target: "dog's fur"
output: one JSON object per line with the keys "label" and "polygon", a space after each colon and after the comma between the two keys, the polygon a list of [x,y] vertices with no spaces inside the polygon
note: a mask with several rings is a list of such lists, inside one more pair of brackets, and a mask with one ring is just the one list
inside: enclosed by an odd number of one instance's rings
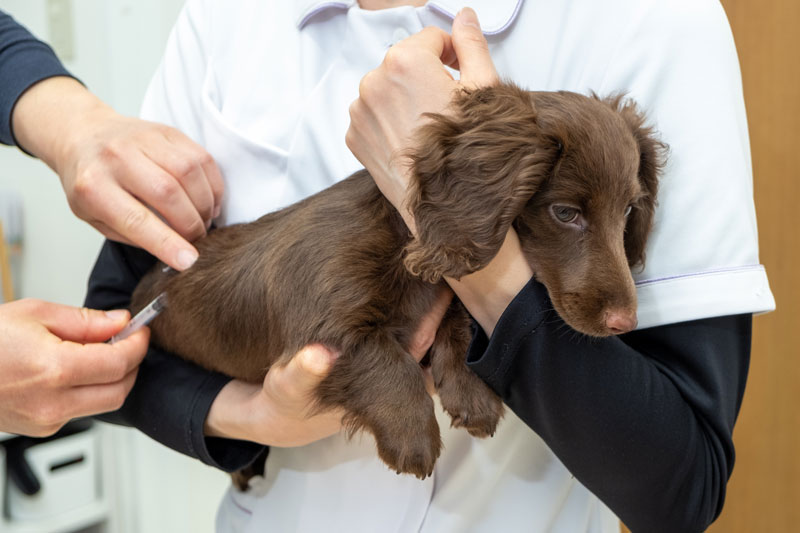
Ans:
{"label": "dog's fur", "polygon": [[[315,195],[254,222],[221,228],[197,243],[201,258],[185,273],[165,273],[157,266],[143,279],[134,296],[134,310],[165,290],[169,306],[152,325],[153,342],[209,369],[252,382],[260,382],[272,364],[283,364],[305,345],[318,342],[341,352],[332,370],[316,391],[318,409],[343,408],[348,430],[366,429],[375,436],[380,457],[393,469],[423,478],[430,475],[441,448],[439,429],[419,366],[407,349],[421,318],[430,308],[444,276],[458,278],[485,266],[497,253],[510,227],[514,227],[537,279],[546,286],[555,308],[568,325],[587,335],[606,336],[635,328],[636,298],[630,267],[644,261],[645,240],[651,228],[663,148],[633,104],[618,97],[603,99],[564,92],[528,92],[508,84],[460,93],[451,116],[434,115],[418,132],[419,148],[411,155],[413,180],[409,204],[419,235],[413,239],[394,207],[384,198],[366,171],[361,171]],[[492,436],[503,411],[502,402],[463,362],[470,336],[466,311],[456,299],[440,325],[429,356],[441,403],[455,423],[477,436]]]}

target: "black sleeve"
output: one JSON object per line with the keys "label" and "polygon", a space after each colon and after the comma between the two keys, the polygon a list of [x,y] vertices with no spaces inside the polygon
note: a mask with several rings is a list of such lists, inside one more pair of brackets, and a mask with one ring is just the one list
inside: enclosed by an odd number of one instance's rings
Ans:
{"label": "black sleeve", "polygon": [[[251,464],[266,447],[238,440],[204,437],[203,428],[210,406],[222,387],[231,380],[227,376],[205,370],[151,345],[145,358],[140,366],[136,382],[124,404],[118,411],[98,416],[101,420],[137,428],[155,440],[177,451],[227,472],[232,472]],[[149,268],[155,264],[155,258],[142,250],[106,240],[89,280],[89,289],[85,305],[97,309],[115,309],[128,307],[131,295],[139,280]]]}
{"label": "black sleeve", "polygon": [[21,95],[34,84],[45,79],[56,76],[72,76],[64,67],[49,46],[36,38],[4,12],[0,10],[0,144],[15,145],[11,122],[12,112]]}
{"label": "black sleeve", "polygon": [[490,339],[476,326],[467,362],[547,444],[577,479],[608,505],[634,533],[689,533],[704,530],[721,512],[726,486],[734,464],[732,432],[743,394],[749,362],[752,315],[720,317],[651,328],[604,339],[592,339],[571,331],[555,313],[542,285],[532,280],[506,309]]}

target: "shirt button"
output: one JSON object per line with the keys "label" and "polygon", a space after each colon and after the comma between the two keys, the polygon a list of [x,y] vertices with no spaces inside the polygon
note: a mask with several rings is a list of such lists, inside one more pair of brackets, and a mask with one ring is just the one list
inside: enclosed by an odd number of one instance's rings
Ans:
{"label": "shirt button", "polygon": [[394,30],[392,38],[392,44],[396,44],[400,41],[410,36],[410,33],[406,29],[401,27]]}

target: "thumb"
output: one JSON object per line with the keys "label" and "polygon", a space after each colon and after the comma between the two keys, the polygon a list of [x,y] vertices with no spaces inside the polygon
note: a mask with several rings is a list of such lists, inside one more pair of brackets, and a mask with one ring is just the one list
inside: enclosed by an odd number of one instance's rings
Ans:
{"label": "thumb", "polygon": [[104,342],[117,333],[127,324],[130,315],[126,310],[103,311],[65,306],[54,304],[48,304],[41,321],[49,331],[63,340],[81,343]]}
{"label": "thumb", "polygon": [[469,87],[482,87],[496,84],[499,78],[490,55],[487,42],[481,30],[477,16],[474,10],[467,7],[460,10],[453,22],[452,33],[452,40],[459,66],[462,84]]}
{"label": "thumb", "polygon": [[338,355],[319,344],[312,344],[301,349],[289,362],[282,373],[280,381],[291,390],[309,392],[321,383],[329,373]]}

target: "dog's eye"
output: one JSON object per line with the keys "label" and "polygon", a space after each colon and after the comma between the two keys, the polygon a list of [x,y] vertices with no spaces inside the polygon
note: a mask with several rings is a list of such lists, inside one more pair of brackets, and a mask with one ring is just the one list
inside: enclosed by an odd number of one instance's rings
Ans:
{"label": "dog's eye", "polygon": [[632,211],[633,206],[632,205],[628,205],[625,211],[624,216],[627,218],[630,214]]}
{"label": "dog's eye", "polygon": [[553,205],[551,209],[553,214],[557,220],[561,222],[566,224],[575,223],[578,219],[580,215],[580,210],[576,208],[571,207],[562,205]]}

